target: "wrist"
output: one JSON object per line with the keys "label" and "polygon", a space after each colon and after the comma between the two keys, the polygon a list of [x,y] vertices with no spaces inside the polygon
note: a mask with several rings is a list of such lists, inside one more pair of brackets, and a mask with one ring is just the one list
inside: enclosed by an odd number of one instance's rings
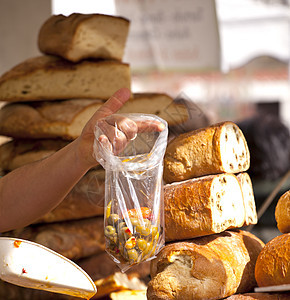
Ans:
{"label": "wrist", "polygon": [[78,169],[82,171],[86,172],[90,169],[98,165],[98,163],[94,157],[93,156],[93,149],[91,145],[89,143],[88,145],[82,141],[81,142],[81,137],[79,137],[70,144],[73,148],[74,157],[74,161]]}

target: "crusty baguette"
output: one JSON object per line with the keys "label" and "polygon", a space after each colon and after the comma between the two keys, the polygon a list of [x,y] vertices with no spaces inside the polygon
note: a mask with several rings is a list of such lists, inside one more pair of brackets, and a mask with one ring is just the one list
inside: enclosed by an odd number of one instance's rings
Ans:
{"label": "crusty baguette", "polygon": [[202,299],[220,299],[231,295],[237,292],[240,293],[251,291],[256,285],[254,274],[255,262],[259,253],[264,245],[262,241],[248,232],[244,231],[226,231],[222,233],[206,236],[186,241],[168,244],[163,248],[152,262],[151,267],[151,280],[148,285],[147,296],[149,300],[166,299],[193,299],[197,300]]}
{"label": "crusty baguette", "polygon": [[286,233],[278,236],[269,241],[265,246],[259,255],[256,263],[255,270],[255,277],[257,282],[260,287],[286,284],[290,284],[290,233]]}
{"label": "crusty baguette", "polygon": [[257,224],[257,214],[255,200],[252,183],[251,179],[248,173],[245,172],[237,174],[237,177],[240,183],[242,190],[244,202],[245,212],[245,220],[244,224],[245,226]]}
{"label": "crusty baguette", "polygon": [[209,234],[218,233],[230,228],[237,228],[243,226],[245,219],[245,212],[242,191],[236,176],[232,174],[220,174],[216,175],[211,175],[165,185],[164,188],[164,204],[165,226],[165,233],[166,241],[179,240],[188,239]]}
{"label": "crusty baguette", "polygon": [[117,272],[113,274],[99,280],[95,281],[95,284],[97,288],[97,292],[95,296],[93,298],[95,299],[100,298],[104,296],[106,296],[113,292],[123,290],[146,290],[146,288],[145,284],[136,277],[128,278],[128,276],[127,275],[120,272]]}
{"label": "crusty baguette", "polygon": [[[73,100],[53,101],[47,101],[28,103],[11,103],[5,106],[0,109],[0,135],[9,136],[15,138],[37,139],[50,138],[59,138],[69,140],[73,140],[79,136],[84,126],[91,117],[96,111],[103,104],[103,100],[85,99],[71,99]],[[170,126],[185,122],[188,116],[186,107],[180,104],[175,104],[172,98],[166,94],[154,93],[144,93],[142,94],[135,94],[133,99],[128,101],[121,109],[118,113],[140,113],[155,114],[166,120]],[[181,113],[178,116],[174,115],[175,109]]]}
{"label": "crusty baguette", "polygon": [[130,21],[125,18],[101,14],[84,14],[74,13],[69,16],[59,15],[54,15],[47,19],[41,27],[38,36],[38,46],[40,51],[47,54],[57,55],[73,62],[77,62],[83,59],[90,58],[97,58],[122,60],[129,30]]}
{"label": "crusty baguette", "polygon": [[251,293],[239,294],[233,295],[227,298],[224,299],[228,300],[289,300],[290,298],[290,292],[285,292],[287,293],[282,292],[284,293]]}
{"label": "crusty baguette", "polygon": [[53,139],[41,140],[31,140],[25,139],[23,140],[11,140],[1,145],[0,146],[0,169],[6,172],[8,172],[27,164],[43,159],[49,156],[64,147],[69,143],[59,139],[51,140]]}
{"label": "crusty baguette", "polygon": [[30,240],[45,246],[67,257],[67,258],[75,260],[102,252],[105,250],[105,246],[103,226],[103,217],[93,217],[95,218],[84,219],[75,221],[63,222],[34,226],[28,226],[24,228],[2,233],[3,236],[16,237],[23,239]]}
{"label": "crusty baguette", "polygon": [[59,205],[51,211],[38,219],[33,223],[48,223],[73,220],[78,220],[91,217],[99,216],[103,216],[104,212],[105,181],[105,170],[101,168],[95,170],[91,170],[84,175],[82,179],[78,182]]}
{"label": "crusty baguette", "polygon": [[221,173],[238,173],[246,171],[249,167],[250,163],[250,156],[248,146],[243,134],[237,125],[231,122],[225,122],[182,134],[174,139],[169,143],[165,154],[164,163],[164,178],[167,183],[184,180],[200,176]]}
{"label": "crusty baguette", "polygon": [[275,209],[275,217],[279,231],[282,233],[290,233],[290,190],[289,190],[283,194],[279,199]]}
{"label": "crusty baguette", "polygon": [[44,55],[28,59],[8,71],[0,77],[0,100],[8,102],[55,100],[60,99],[83,98],[94,98],[107,99],[120,88],[126,87],[130,89],[131,83],[130,65],[121,62],[110,60],[88,61],[86,60],[79,63],[73,63],[57,57]]}

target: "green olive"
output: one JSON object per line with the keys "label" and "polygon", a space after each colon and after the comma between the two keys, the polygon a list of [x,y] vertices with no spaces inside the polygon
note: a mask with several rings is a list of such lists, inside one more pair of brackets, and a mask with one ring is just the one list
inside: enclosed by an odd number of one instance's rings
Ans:
{"label": "green olive", "polygon": [[144,236],[148,236],[150,233],[150,228],[145,226],[139,225],[136,227],[136,231],[140,234]]}
{"label": "green olive", "polygon": [[119,237],[121,241],[125,241],[131,237],[132,235],[132,233],[129,228],[125,226],[126,227],[122,227],[119,232]]}
{"label": "green olive", "polygon": [[127,253],[129,260],[131,260],[136,261],[138,258],[138,254],[136,250],[135,249],[131,249],[127,251]]}
{"label": "green olive", "polygon": [[131,249],[135,247],[136,245],[136,238],[133,236],[131,237],[126,241],[125,246],[126,249]]}
{"label": "green olive", "polygon": [[116,227],[117,227],[117,231],[120,232],[123,227],[126,227],[126,223],[124,222],[119,222]]}
{"label": "green olive", "polygon": [[105,227],[105,231],[103,232],[105,232],[105,236],[110,238],[111,237],[116,233],[116,231],[114,227],[110,225],[109,225]]}
{"label": "green olive", "polygon": [[145,227],[150,227],[151,229],[152,223],[149,221],[151,220],[145,219],[141,220],[140,222],[142,226],[144,224]]}
{"label": "green olive", "polygon": [[158,227],[157,226],[153,226],[152,225],[151,230],[152,237],[155,237],[158,232],[159,235],[158,231]]}
{"label": "green olive", "polygon": [[144,252],[143,250],[143,256],[146,256],[151,252],[153,245],[151,242],[147,242],[146,248]]}
{"label": "green olive", "polygon": [[111,214],[108,218],[107,220],[108,224],[114,226],[112,225],[116,225],[119,219],[119,218],[118,214]]}
{"label": "green olive", "polygon": [[136,226],[140,224],[139,220],[136,218],[130,218],[131,224],[136,227]]}
{"label": "green olive", "polygon": [[142,252],[146,250],[147,246],[147,244],[146,240],[145,240],[141,238],[139,238],[138,240],[137,238],[137,243],[138,247]]}
{"label": "green olive", "polygon": [[117,233],[114,233],[114,234],[108,237],[112,242],[116,244],[117,243],[117,239],[118,239]]}

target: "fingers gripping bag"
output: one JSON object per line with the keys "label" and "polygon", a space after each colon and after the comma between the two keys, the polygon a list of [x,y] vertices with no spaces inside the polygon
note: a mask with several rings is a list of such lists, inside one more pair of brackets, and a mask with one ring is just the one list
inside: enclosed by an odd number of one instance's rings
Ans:
{"label": "fingers gripping bag", "polygon": [[94,155],[98,162],[102,165],[106,172],[105,187],[104,230],[106,245],[106,250],[123,272],[127,270],[133,265],[152,259],[164,245],[165,241],[164,232],[163,193],[163,159],[167,144],[168,128],[166,121],[154,115],[138,114],[114,114],[97,122],[95,132]]}

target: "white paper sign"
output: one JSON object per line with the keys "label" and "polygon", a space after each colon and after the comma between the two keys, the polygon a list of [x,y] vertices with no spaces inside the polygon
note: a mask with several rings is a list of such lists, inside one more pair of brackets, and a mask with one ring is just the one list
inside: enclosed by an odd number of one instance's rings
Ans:
{"label": "white paper sign", "polygon": [[187,70],[216,69],[220,69],[220,46],[215,5],[215,0],[115,0],[116,10],[116,14],[127,18],[131,21],[129,35],[126,46],[124,61],[129,62],[133,71],[148,69],[169,70]]}

